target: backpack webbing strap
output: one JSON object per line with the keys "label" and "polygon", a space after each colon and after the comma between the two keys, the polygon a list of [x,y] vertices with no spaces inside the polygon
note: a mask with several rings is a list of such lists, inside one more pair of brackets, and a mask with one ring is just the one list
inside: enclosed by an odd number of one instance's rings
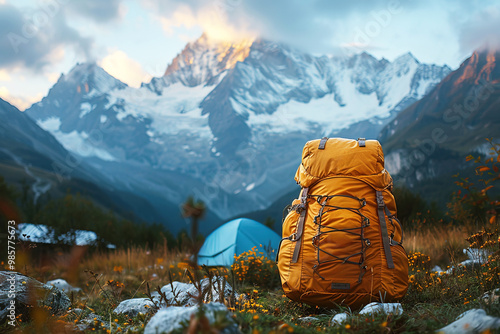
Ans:
{"label": "backpack webbing strap", "polygon": [[391,245],[395,244],[392,242],[394,241],[396,245],[397,244],[402,245],[403,243],[404,236],[403,229],[401,223],[394,214],[391,213],[389,209],[385,205],[385,211],[387,216],[391,219],[397,220],[396,221],[400,227],[401,231],[401,239],[399,243],[395,241],[392,238],[391,241]]}
{"label": "backpack webbing strap", "polygon": [[388,234],[387,225],[385,217],[385,211],[384,213],[385,203],[383,197],[382,191],[376,191],[376,195],[378,210],[378,216],[380,224],[382,235],[382,239],[384,250],[385,255],[387,263],[389,269],[394,269],[394,265],[391,251],[390,246],[390,240]]}
{"label": "backpack webbing strap", "polygon": [[297,231],[295,237],[293,241],[296,242],[296,243],[291,263],[296,263],[298,260],[298,256],[300,251],[301,243],[301,238],[303,233],[304,225],[305,218],[307,209],[307,202],[308,188],[303,188],[301,196],[301,204],[300,211],[301,209],[299,220],[298,219]]}
{"label": "backpack webbing strap", "polygon": [[366,139],[364,138],[358,138],[358,141],[357,139],[359,147],[366,147]]}
{"label": "backpack webbing strap", "polygon": [[329,138],[325,136],[326,137],[323,137],[320,141],[318,148],[318,149],[322,150],[326,149],[325,148],[326,143]]}

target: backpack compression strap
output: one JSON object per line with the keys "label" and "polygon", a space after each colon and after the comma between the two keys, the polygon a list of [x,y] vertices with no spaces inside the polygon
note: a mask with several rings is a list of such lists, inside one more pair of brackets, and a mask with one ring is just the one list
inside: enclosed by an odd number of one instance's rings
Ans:
{"label": "backpack compression strap", "polygon": [[307,209],[307,202],[308,188],[303,188],[301,196],[300,216],[298,221],[297,230],[295,237],[292,241],[296,242],[296,243],[291,263],[296,263],[298,260],[298,256],[300,251],[301,243],[301,238],[303,233],[304,225],[305,218]]}
{"label": "backpack compression strap", "polygon": [[390,240],[388,234],[387,226],[384,209],[386,207],[384,202],[383,195],[381,191],[376,191],[376,195],[378,210],[378,216],[380,224],[382,235],[382,239],[384,250],[385,255],[387,263],[389,269],[394,269],[394,265],[391,251],[390,246]]}

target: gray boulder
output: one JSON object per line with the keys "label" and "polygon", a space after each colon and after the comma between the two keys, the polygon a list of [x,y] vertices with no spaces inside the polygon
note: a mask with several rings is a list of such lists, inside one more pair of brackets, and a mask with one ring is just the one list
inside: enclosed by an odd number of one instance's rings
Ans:
{"label": "gray boulder", "polygon": [[[199,311],[197,306],[185,307],[172,306],[166,308],[160,309],[151,319],[145,328],[144,334],[148,334],[171,333],[187,327],[193,313],[194,315]],[[202,305],[204,313],[208,320],[211,326],[215,324],[219,332],[227,334],[240,333],[237,325],[231,316],[231,314],[223,304],[217,303],[210,303]]]}
{"label": "gray boulder", "polygon": [[47,306],[52,314],[59,315],[67,311],[71,304],[70,300],[67,295],[56,287],[44,284],[32,278],[16,272],[8,271],[0,271],[0,323],[14,320],[17,315],[22,314],[26,317],[29,315],[29,308],[35,306]]}

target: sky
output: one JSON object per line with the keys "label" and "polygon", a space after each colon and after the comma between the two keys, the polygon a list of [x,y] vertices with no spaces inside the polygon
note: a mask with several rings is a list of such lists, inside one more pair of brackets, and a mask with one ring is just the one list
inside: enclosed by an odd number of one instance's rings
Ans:
{"label": "sky", "polygon": [[291,45],[299,50],[316,55],[342,56],[365,51],[377,57],[391,60],[409,51],[422,63],[446,64],[454,69],[475,50],[486,47],[498,48],[500,40],[500,1],[494,0],[281,0],[38,0],[0,0],[0,97],[23,110],[45,97],[62,73],[68,73],[75,64],[85,62],[96,62],[112,75],[132,86],[139,87],[141,82],[149,82],[152,77],[161,76],[168,65],[187,43],[196,39],[203,33],[216,40],[237,41],[246,38],[262,38]]}

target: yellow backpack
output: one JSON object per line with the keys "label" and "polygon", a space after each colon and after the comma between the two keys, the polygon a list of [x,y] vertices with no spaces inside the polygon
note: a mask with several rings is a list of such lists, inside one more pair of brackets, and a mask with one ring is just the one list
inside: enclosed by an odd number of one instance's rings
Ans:
{"label": "yellow backpack", "polygon": [[283,290],[290,299],[310,304],[329,307],[341,305],[357,308],[374,301],[392,302],[401,299],[406,293],[408,286],[408,264],[407,255],[402,245],[403,239],[402,227],[396,217],[396,204],[392,192],[392,178],[384,168],[384,155],[380,144],[377,140],[326,138],[310,141],[303,148],[302,161],[294,178],[302,188],[299,198],[294,200],[283,222],[283,236],[277,257]]}

